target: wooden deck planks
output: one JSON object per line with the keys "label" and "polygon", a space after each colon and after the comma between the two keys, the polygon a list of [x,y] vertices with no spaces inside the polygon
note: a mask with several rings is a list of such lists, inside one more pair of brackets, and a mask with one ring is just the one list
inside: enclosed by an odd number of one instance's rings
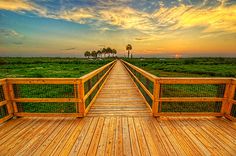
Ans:
{"label": "wooden deck planks", "polygon": [[10,129],[7,133],[5,129],[13,124],[13,122],[6,123],[0,127],[0,135],[3,132],[7,134],[7,139],[0,139],[0,155],[235,155],[236,151],[236,142],[235,129],[229,126],[231,123],[222,118],[217,119],[212,117],[198,118],[167,117],[162,119],[158,119],[151,117],[137,117],[117,116],[107,117],[100,116],[96,117],[86,117],[82,119],[68,118],[45,119],[39,118],[21,118],[14,120],[23,125],[18,127],[18,129]]}
{"label": "wooden deck planks", "polygon": [[103,88],[99,94],[94,104],[92,105],[87,117],[81,118],[32,118],[28,117],[15,119],[0,125],[0,155],[79,155],[135,155],[198,155],[236,155],[236,124],[223,118],[205,117],[170,117],[154,118],[139,92],[122,64],[118,61],[112,70]]}
{"label": "wooden deck planks", "polygon": [[127,71],[120,61],[117,61],[117,62],[111,71],[105,84],[91,108],[88,114],[88,116],[148,116],[152,115],[150,110],[147,106],[143,98],[140,94],[137,87],[136,87],[134,83],[130,77]]}

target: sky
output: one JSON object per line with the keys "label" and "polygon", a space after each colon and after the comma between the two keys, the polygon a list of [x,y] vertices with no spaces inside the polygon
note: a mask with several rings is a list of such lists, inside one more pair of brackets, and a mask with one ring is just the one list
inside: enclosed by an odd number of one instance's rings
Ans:
{"label": "sky", "polygon": [[133,48],[132,52],[135,57],[173,57],[177,55],[184,57],[202,57],[206,56],[219,57],[236,57],[236,0],[0,0],[0,56],[42,56],[81,57],[87,51],[97,50],[107,46],[117,49],[119,56],[127,55],[125,48],[127,44],[131,44]]}

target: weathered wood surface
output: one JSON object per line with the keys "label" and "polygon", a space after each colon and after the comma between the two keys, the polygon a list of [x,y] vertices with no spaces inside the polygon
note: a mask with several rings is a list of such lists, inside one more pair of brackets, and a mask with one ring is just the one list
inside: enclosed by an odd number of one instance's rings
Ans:
{"label": "weathered wood surface", "polygon": [[110,73],[106,82],[104,85],[103,89],[101,91],[98,95],[94,103],[91,107],[87,115],[88,116],[115,116],[119,115],[126,116],[150,116],[152,115],[151,111],[147,106],[143,98],[140,94],[137,87],[136,87],[134,83],[130,77],[127,71],[120,61],[117,61],[117,62]]}
{"label": "weathered wood surface", "polygon": [[29,118],[27,117],[11,120],[0,127],[0,155],[86,155],[170,155],[235,155],[236,151],[236,124],[231,122],[224,118],[216,118],[212,117],[196,118],[165,117],[161,118],[145,117],[111,116],[107,117],[99,116],[94,117],[77,118]]}
{"label": "weathered wood surface", "polygon": [[34,117],[26,117],[13,119],[0,125],[0,155],[57,155],[87,155],[91,156],[96,155],[155,155],[198,155],[236,155],[236,123],[223,118],[207,117],[168,117],[154,118],[137,89],[127,72],[119,60],[114,67],[98,97],[93,105],[87,116],[83,118],[51,117],[44,118]]}

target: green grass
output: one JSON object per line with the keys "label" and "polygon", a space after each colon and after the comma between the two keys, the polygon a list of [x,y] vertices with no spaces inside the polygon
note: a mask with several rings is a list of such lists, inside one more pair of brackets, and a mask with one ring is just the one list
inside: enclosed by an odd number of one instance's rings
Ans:
{"label": "green grass", "polygon": [[132,64],[137,66],[153,74],[160,77],[236,77],[236,58],[184,58],[180,59],[164,58],[147,58],[143,59],[132,59],[126,60]]}
{"label": "green grass", "polygon": [[[184,58],[180,59],[162,58],[151,58],[139,59],[126,59],[126,61],[143,69],[148,72],[153,74],[159,77],[236,77],[236,58]],[[223,97],[225,85],[209,85],[205,84],[199,85],[176,84],[172,85],[161,85],[161,97]],[[165,112],[219,112],[221,104],[218,102],[167,102],[162,104],[162,111]],[[139,74],[135,73],[135,74],[143,84],[147,87],[145,77]],[[143,92],[142,92],[146,99],[148,99],[147,95]],[[149,99],[148,102],[151,105],[152,102]]]}
{"label": "green grass", "polygon": [[219,102],[163,102],[162,105],[162,112],[214,112],[219,113],[221,110],[221,103]]}
{"label": "green grass", "polygon": [[55,78],[78,78],[112,61],[112,59],[96,60],[91,59],[71,58],[0,58],[0,78]]}
{"label": "green grass", "polygon": [[76,107],[75,103],[68,103],[70,102],[64,103],[48,103],[43,102],[39,103],[17,103],[18,110],[21,112],[21,111],[29,113],[49,113],[47,112],[54,113],[76,113]]}
{"label": "green grass", "polygon": [[[17,77],[31,77],[40,78],[44,77],[59,78],[66,78],[71,77],[78,78],[111,61],[111,59],[101,60],[95,60],[72,58],[0,58],[0,78]],[[165,77],[236,77],[236,59],[232,58],[227,59],[221,58],[191,58],[187,59],[131,59],[127,61],[155,75]],[[74,95],[73,85],[65,85],[18,85],[14,86],[16,93],[16,97],[27,98],[66,98],[73,97]],[[162,97],[222,97],[225,85],[180,85],[162,85]],[[174,102],[170,103],[163,103],[162,110],[165,112],[200,112],[205,111],[214,112],[218,112],[220,108],[220,104],[216,102],[195,102],[190,103],[186,102]],[[49,112],[54,113],[66,113],[75,112],[75,103],[18,103],[19,109],[25,110],[23,112],[38,112],[45,113]],[[145,78],[138,74],[138,76],[143,83],[149,87],[148,89],[152,92],[153,87],[151,82],[147,83]],[[86,101],[86,107],[94,96],[95,90]],[[152,105],[151,99],[141,90],[150,105]],[[5,109],[1,107],[0,118],[4,116]],[[94,78],[90,80],[92,86],[98,79]],[[86,82],[85,86],[87,93],[90,87]],[[236,115],[235,110],[232,114]],[[2,99],[1,94],[0,95],[0,99]]]}
{"label": "green grass", "polygon": [[[0,58],[0,78],[78,78],[106,64],[112,61],[114,59],[92,59],[70,58]],[[58,84],[53,85],[51,84],[40,85],[32,84],[22,84],[18,85],[14,85],[15,97],[20,98],[74,98],[74,85]],[[48,113],[46,112],[54,113],[75,113],[75,103],[42,103],[18,103],[19,111],[28,112]],[[2,107],[0,109],[0,118],[5,116],[7,114],[3,114],[7,111]],[[0,85],[0,101],[3,100],[2,93],[2,89]],[[95,80],[94,78],[91,81],[93,85]],[[88,89],[87,84],[84,88]]]}

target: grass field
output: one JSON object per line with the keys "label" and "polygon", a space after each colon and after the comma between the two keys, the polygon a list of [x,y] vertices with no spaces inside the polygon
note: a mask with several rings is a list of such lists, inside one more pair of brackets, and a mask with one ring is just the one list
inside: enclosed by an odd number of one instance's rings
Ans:
{"label": "grass field", "polygon": [[147,58],[143,59],[132,59],[126,60],[129,62],[153,74],[157,76],[164,77],[236,77],[236,58],[183,58],[179,59],[169,58]]}
{"label": "grass field", "polygon": [[106,64],[112,60],[113,59],[95,60],[91,59],[69,58],[0,58],[0,78],[20,78],[24,77],[33,78],[67,78],[77,78],[82,76]]}
{"label": "grass field", "polygon": [[[48,78],[78,78],[106,64],[114,59],[105,59],[101,60],[97,59],[66,58],[0,58],[0,78]],[[23,85],[14,85],[15,95],[16,98],[70,98],[74,97],[74,86],[72,85],[60,84],[56,85],[51,84],[47,85]],[[28,112],[32,112],[45,113],[49,112],[54,113],[71,113],[75,112],[75,103],[32,103],[17,103],[19,111]],[[6,112],[6,107],[0,107],[0,118],[6,115],[4,112]],[[2,92],[0,89],[0,96],[4,94]],[[0,101],[4,98],[0,97]],[[85,89],[87,86],[85,84]]]}
{"label": "grass field", "polygon": [[[126,61],[143,69],[148,72],[160,77],[236,77],[236,58],[188,58],[178,59],[164,58],[166,59],[152,58],[139,59],[126,59]],[[174,84],[172,85],[161,85],[161,97],[220,97],[222,98],[224,94],[225,86],[224,84],[209,85],[205,84],[201,85]],[[221,102],[162,102],[162,111],[166,112],[219,112],[221,108]],[[133,72],[146,87],[149,91],[153,92],[153,85],[150,81],[147,83],[148,80],[140,74],[134,71]],[[150,105],[152,105],[152,101],[150,98],[141,87],[139,87],[142,93]],[[236,113],[232,114],[236,115]]]}
{"label": "grass field", "polygon": [[[72,58],[0,58],[0,78],[17,77],[34,77],[38,78],[49,77],[56,78],[71,77],[78,78],[111,61],[111,59],[100,60],[96,60]],[[170,77],[236,77],[236,59],[232,58],[191,58],[187,59],[131,59],[127,61],[157,76]],[[16,93],[15,97],[28,98],[63,98],[61,97],[69,98],[74,96],[73,85],[16,85],[14,88]],[[224,90],[225,85],[180,85],[163,85],[161,93],[163,97],[223,97]],[[221,103],[217,102],[194,102],[190,103],[176,102],[175,104],[171,103],[163,103],[162,110],[168,112],[194,112],[203,111],[218,112],[220,109]],[[39,112],[43,113],[47,112],[60,113],[64,113],[75,112],[75,103],[18,103],[19,110],[26,112]],[[145,79],[140,74],[140,81],[146,84]],[[150,86],[149,90],[152,92],[154,86]],[[152,100],[147,99],[148,103],[152,104]],[[3,108],[0,109],[4,112]],[[151,85],[153,84],[149,83],[147,84]],[[145,95],[146,98],[149,95]]]}

